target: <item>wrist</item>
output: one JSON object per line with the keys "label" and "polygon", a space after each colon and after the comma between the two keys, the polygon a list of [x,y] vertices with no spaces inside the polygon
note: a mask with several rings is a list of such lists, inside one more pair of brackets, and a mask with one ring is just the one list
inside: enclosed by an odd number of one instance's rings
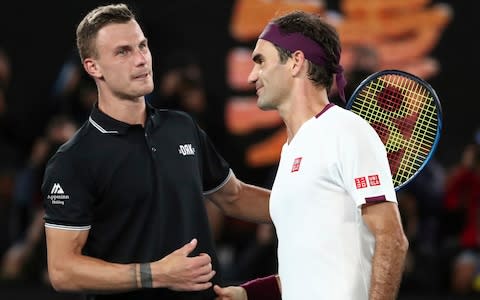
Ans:
{"label": "wrist", "polygon": [[138,288],[152,288],[152,276],[150,263],[142,263],[140,264],[136,264],[136,283]]}
{"label": "wrist", "polygon": [[243,284],[241,286],[245,291],[247,295],[248,300],[281,300],[281,294],[277,280],[276,275],[272,275],[266,277],[254,279]]}

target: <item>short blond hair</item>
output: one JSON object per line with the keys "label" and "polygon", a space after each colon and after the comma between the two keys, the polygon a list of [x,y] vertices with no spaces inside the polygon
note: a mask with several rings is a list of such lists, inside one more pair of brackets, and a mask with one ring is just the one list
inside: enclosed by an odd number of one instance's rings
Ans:
{"label": "short blond hair", "polygon": [[123,24],[135,19],[134,13],[124,4],[112,4],[110,5],[100,6],[90,11],[79,24],[76,31],[76,42],[81,61],[88,57],[97,57],[98,53],[94,43],[96,37],[99,30],[109,24],[116,23]]}

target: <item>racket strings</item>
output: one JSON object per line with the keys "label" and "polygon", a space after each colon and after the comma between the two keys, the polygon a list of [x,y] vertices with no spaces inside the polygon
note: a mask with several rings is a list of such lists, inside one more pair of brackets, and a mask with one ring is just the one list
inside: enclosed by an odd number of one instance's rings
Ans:
{"label": "racket strings", "polygon": [[395,186],[397,186],[411,178],[419,169],[429,154],[435,142],[437,130],[437,108],[430,91],[420,84],[413,80],[399,75],[385,75],[378,78],[367,85],[359,92],[352,106],[352,110],[370,123],[377,132],[386,147],[392,172],[392,176]]}
{"label": "racket strings", "polygon": [[[426,89],[415,82],[411,80],[401,79],[404,77],[397,76],[399,79],[398,85],[405,90],[406,98],[413,100],[407,103],[414,105],[409,109],[418,114],[417,123],[409,124],[407,126],[415,126],[416,132],[414,131],[408,140],[410,143],[405,143],[406,150],[397,173],[401,180],[406,180],[416,172],[426,158],[430,149],[434,142],[436,136],[429,136],[428,131],[429,122],[428,105],[431,96]],[[433,126],[436,126],[436,119],[433,120]],[[404,88],[403,86],[406,81],[407,83]],[[418,113],[419,111],[424,113]]]}

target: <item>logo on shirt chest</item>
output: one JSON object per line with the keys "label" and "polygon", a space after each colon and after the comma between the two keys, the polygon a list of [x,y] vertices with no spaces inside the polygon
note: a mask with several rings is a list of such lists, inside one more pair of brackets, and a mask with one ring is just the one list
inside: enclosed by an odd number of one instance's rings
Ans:
{"label": "logo on shirt chest", "polygon": [[178,148],[179,153],[183,155],[183,156],[190,155],[194,155],[195,153],[195,148],[190,144],[186,144],[182,145],[179,145],[179,150]]}
{"label": "logo on shirt chest", "polygon": [[295,158],[293,163],[291,171],[292,173],[295,172],[299,171],[301,162],[302,161],[302,157],[299,157]]}

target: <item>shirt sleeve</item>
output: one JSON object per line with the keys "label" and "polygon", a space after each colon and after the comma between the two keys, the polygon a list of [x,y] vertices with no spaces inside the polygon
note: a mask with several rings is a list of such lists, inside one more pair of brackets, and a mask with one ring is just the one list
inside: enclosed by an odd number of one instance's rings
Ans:
{"label": "shirt sleeve", "polygon": [[358,206],[368,203],[372,203],[386,201],[397,202],[396,195],[394,188],[386,151],[385,147],[375,130],[363,119],[359,119],[355,126],[350,126],[346,134],[340,138],[339,148],[340,158],[339,156],[340,171],[345,188]]}
{"label": "shirt sleeve", "polygon": [[90,229],[92,215],[90,207],[93,202],[93,197],[88,188],[85,178],[79,169],[74,167],[72,160],[66,153],[59,152],[52,157],[47,165],[42,185],[42,193],[45,211],[45,226],[50,227],[77,230],[85,230]]}
{"label": "shirt sleeve", "polygon": [[201,128],[198,128],[200,137],[200,142],[202,146],[202,167],[203,187],[204,195],[210,194],[216,191],[222,187],[228,180],[231,176],[232,172],[229,165],[225,160],[218,152],[208,136]]}

